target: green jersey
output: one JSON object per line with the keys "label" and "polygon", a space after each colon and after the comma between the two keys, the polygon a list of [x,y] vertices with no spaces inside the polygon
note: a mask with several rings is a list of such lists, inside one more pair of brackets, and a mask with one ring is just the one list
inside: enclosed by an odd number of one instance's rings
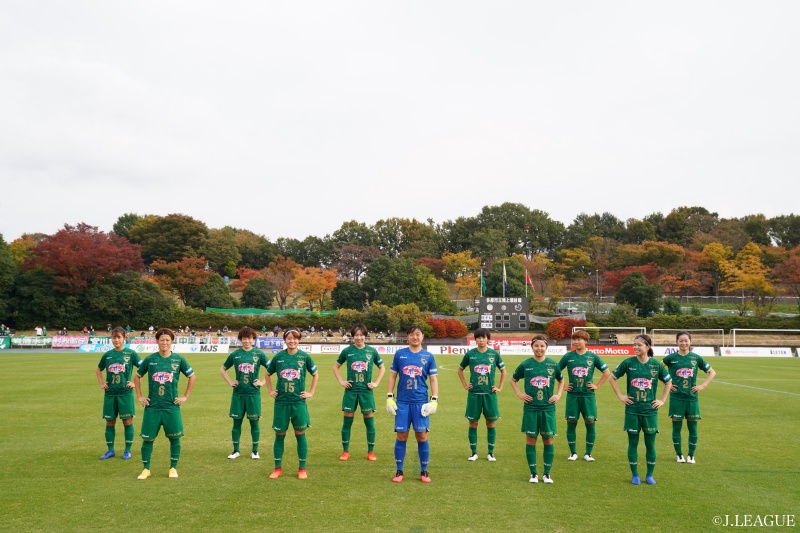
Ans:
{"label": "green jersey", "polygon": [[640,362],[637,357],[633,356],[624,360],[612,373],[614,377],[618,379],[627,374],[627,395],[633,399],[634,403],[626,406],[626,413],[637,415],[655,415],[658,411],[652,407],[651,403],[656,400],[658,379],[666,383],[672,378],[665,366],[652,357],[645,363]]}
{"label": "green jersey", "polygon": [[305,390],[305,382],[306,372],[316,374],[317,368],[310,356],[306,352],[299,350],[294,354],[289,354],[285,349],[276,354],[267,367],[268,375],[278,374],[276,389],[278,393],[274,404],[284,404],[305,403],[305,399],[300,397],[300,393]]}
{"label": "green jersey", "polygon": [[555,380],[562,381],[563,377],[557,362],[547,357],[543,361],[539,362],[532,358],[525,359],[517,368],[512,377],[515,382],[524,378],[524,392],[534,399],[530,402],[525,402],[523,411],[555,411],[555,404],[549,403],[549,398],[554,394],[555,386]]}
{"label": "green jersey", "polygon": [[375,348],[366,345],[361,350],[354,345],[350,345],[341,352],[337,359],[338,365],[347,365],[347,376],[346,380],[351,382],[351,387],[346,391],[355,392],[370,392],[368,385],[372,380],[372,376],[373,364],[379,367],[384,364],[379,354]]}
{"label": "green jersey", "polygon": [[136,373],[141,377],[148,373],[148,392],[149,404],[145,409],[164,410],[180,409],[174,402],[179,396],[178,389],[178,382],[181,373],[188,377],[193,375],[194,371],[187,361],[179,354],[171,353],[164,358],[157,352],[146,357]]}
{"label": "green jersey", "polygon": [[582,355],[574,351],[570,351],[563,356],[558,364],[560,369],[567,368],[569,383],[572,387],[568,394],[581,397],[594,396],[595,391],[588,388],[587,385],[592,382],[594,369],[597,369],[603,372],[608,368],[601,358],[591,351],[585,351]]}
{"label": "green jersey", "polygon": [[105,391],[105,396],[121,396],[132,392],[133,390],[125,386],[131,380],[133,373],[133,366],[140,367],[142,362],[138,354],[129,348],[125,348],[119,351],[113,349],[105,353],[98,364],[98,369],[106,371],[106,382],[108,387]]}
{"label": "green jersey", "polygon": [[260,387],[255,386],[253,382],[258,380],[261,367],[266,369],[269,363],[267,357],[261,350],[253,348],[249,352],[241,348],[229,354],[223,366],[227,370],[233,366],[235,369],[235,378],[238,383],[233,390],[233,395],[243,395],[247,396],[256,395],[260,395]]}
{"label": "green jersey", "polygon": [[692,352],[690,352],[684,356],[677,352],[674,352],[664,358],[662,362],[667,368],[673,379],[673,383],[677,386],[677,390],[670,393],[671,398],[688,401],[696,401],[698,397],[697,393],[691,390],[696,384],[698,369],[702,369],[706,373],[711,369],[711,365],[705,361],[702,357]]}
{"label": "green jersey", "polygon": [[469,367],[470,371],[470,382],[473,388],[469,389],[469,394],[491,394],[495,381],[496,368],[504,368],[504,364],[499,353],[489,347],[485,352],[480,352],[477,348],[473,348],[465,354],[460,364],[461,369]]}

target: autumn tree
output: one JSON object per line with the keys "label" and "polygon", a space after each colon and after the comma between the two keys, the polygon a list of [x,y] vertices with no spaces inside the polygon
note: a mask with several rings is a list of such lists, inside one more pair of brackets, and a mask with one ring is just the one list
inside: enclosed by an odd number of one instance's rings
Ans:
{"label": "autumn tree", "polygon": [[187,305],[187,298],[190,292],[208,281],[213,272],[205,269],[205,259],[201,257],[184,257],[177,261],[169,262],[158,260],[154,261],[150,266],[155,275],[154,280],[163,290],[174,293],[184,305]]}
{"label": "autumn tree", "polygon": [[445,252],[441,255],[444,262],[444,267],[445,279],[452,282],[457,280],[460,277],[468,276],[473,276],[479,272],[481,266],[480,258],[472,256],[472,251],[467,251],[455,253]]}
{"label": "autumn tree", "polygon": [[740,251],[733,260],[724,261],[721,265],[722,272],[724,277],[720,287],[723,291],[736,292],[741,291],[741,304],[737,305],[740,315],[745,316],[749,303],[753,304],[755,315],[760,316],[767,316],[774,306],[777,289],[768,278],[769,270],[761,261],[763,253],[757,244],[751,242]]}
{"label": "autumn tree", "polygon": [[302,267],[294,261],[278,254],[274,260],[268,266],[264,272],[264,276],[272,285],[276,292],[276,297],[280,310],[286,309],[287,300],[292,293],[293,287],[293,281],[296,274]]}
{"label": "autumn tree", "polygon": [[315,303],[320,310],[324,308],[326,299],[329,294],[336,286],[336,270],[327,270],[311,267],[306,267],[296,271],[293,282],[293,290],[299,295],[301,299],[308,303],[309,309],[313,311]]}
{"label": "autumn tree", "polygon": [[800,313],[800,245],[792,251],[792,255],[785,261],[774,268],[774,272],[776,281],[783,289],[787,293],[794,297],[798,306],[798,310]]}
{"label": "autumn tree", "polygon": [[424,266],[430,270],[432,275],[433,275],[438,279],[445,279],[445,262],[443,259],[435,257],[423,257],[414,261],[414,266]]}
{"label": "autumn tree", "polygon": [[360,280],[370,263],[381,255],[381,251],[377,248],[373,246],[368,246],[352,243],[347,243],[333,249],[333,259],[331,263],[334,268],[343,276],[355,281]]}
{"label": "autumn tree", "polygon": [[23,265],[23,269],[42,268],[52,274],[56,289],[71,294],[82,294],[87,288],[101,282],[110,275],[127,271],[139,271],[143,267],[139,246],[130,244],[126,239],[99,231],[97,227],[81,223],[76,226],[65,225],[63,229],[52,235],[44,238],[39,242]]}
{"label": "autumn tree", "polygon": [[704,267],[709,273],[713,283],[714,295],[718,297],[720,285],[724,276],[723,264],[732,256],[732,250],[730,246],[726,246],[719,243],[710,243],[703,248],[702,255],[704,263]]}
{"label": "autumn tree", "polygon": [[25,234],[8,244],[8,250],[12,258],[18,266],[22,265],[27,259],[33,255],[33,251],[40,241],[44,239],[46,235],[39,233],[35,234]]}

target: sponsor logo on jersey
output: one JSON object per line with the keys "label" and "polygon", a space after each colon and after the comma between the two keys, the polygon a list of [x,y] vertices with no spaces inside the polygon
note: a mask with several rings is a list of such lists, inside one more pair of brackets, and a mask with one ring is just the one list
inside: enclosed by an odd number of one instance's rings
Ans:
{"label": "sponsor logo on jersey", "polygon": [[366,362],[362,361],[354,361],[351,365],[351,369],[356,372],[362,372],[367,370],[368,366]]}
{"label": "sponsor logo on jersey", "polygon": [[152,375],[152,380],[156,382],[161,384],[168,383],[173,381],[173,373],[169,372],[157,372]]}
{"label": "sponsor logo on jersey", "polygon": [[300,378],[300,371],[296,369],[285,369],[280,372],[280,377],[286,380],[294,380]]}
{"label": "sponsor logo on jersey", "polygon": [[237,368],[240,372],[245,373],[253,373],[255,370],[255,365],[251,363],[240,363]]}
{"label": "sponsor logo on jersey", "polygon": [[575,376],[580,377],[584,377],[588,376],[588,369],[584,367],[576,367],[572,369],[572,374]]}
{"label": "sponsor logo on jersey", "polygon": [[491,365],[478,364],[480,365],[474,365],[473,371],[478,374],[484,374],[482,375],[489,374],[491,371]]}
{"label": "sponsor logo on jersey", "polygon": [[411,365],[403,367],[402,371],[404,375],[413,378],[423,375],[422,371],[422,367]]}
{"label": "sponsor logo on jersey", "polygon": [[547,388],[550,384],[550,377],[536,376],[531,379],[530,382],[531,385],[538,388]]}
{"label": "sponsor logo on jersey", "polygon": [[114,363],[109,366],[108,369],[109,372],[116,374],[125,372],[126,368],[124,364],[118,363]]}
{"label": "sponsor logo on jersey", "polygon": [[641,390],[648,390],[652,388],[652,383],[650,379],[646,378],[635,378],[630,381],[632,387]]}
{"label": "sponsor logo on jersey", "polygon": [[694,369],[690,368],[681,368],[683,369],[678,369],[674,372],[678,377],[685,378],[691,378],[694,374]]}

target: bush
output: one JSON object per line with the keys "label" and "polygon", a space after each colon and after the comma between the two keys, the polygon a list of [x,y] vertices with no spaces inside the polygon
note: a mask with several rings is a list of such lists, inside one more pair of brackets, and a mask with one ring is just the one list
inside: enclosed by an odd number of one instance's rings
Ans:
{"label": "bush", "polygon": [[600,335],[600,331],[595,324],[591,322],[587,322],[586,325],[585,330],[589,336],[589,338],[595,340],[599,339]]}
{"label": "bush", "polygon": [[447,319],[447,336],[453,338],[460,338],[466,336],[468,331],[466,325],[458,319]]}
{"label": "bush", "polygon": [[680,304],[674,297],[668,297],[663,300],[663,313],[667,315],[681,315],[682,313]]}
{"label": "bush", "polygon": [[556,340],[560,340],[571,337],[572,331],[574,327],[584,327],[588,324],[585,320],[581,320],[568,318],[557,318],[549,323],[544,333],[551,338]]}

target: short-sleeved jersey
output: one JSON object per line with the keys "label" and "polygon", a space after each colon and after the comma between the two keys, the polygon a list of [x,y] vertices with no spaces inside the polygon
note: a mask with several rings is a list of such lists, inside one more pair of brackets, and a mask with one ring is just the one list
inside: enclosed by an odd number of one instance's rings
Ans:
{"label": "short-sleeved jersey", "polygon": [[711,369],[711,365],[705,361],[702,357],[692,352],[683,356],[676,352],[665,357],[662,362],[668,369],[674,383],[677,387],[677,390],[670,393],[671,398],[688,401],[695,401],[698,397],[697,393],[691,390],[696,384],[698,369],[700,369],[707,373]]}
{"label": "short-sleeved jersey", "polygon": [[268,357],[262,351],[254,348],[249,351],[240,348],[229,354],[223,366],[226,370],[232,367],[235,367],[235,378],[238,383],[233,390],[233,395],[251,396],[260,394],[260,387],[255,386],[253,382],[259,379],[259,374],[262,367],[266,369],[269,363]]}
{"label": "short-sleeved jersey", "polygon": [[138,354],[129,348],[125,348],[122,350],[113,349],[105,353],[98,364],[98,369],[106,371],[106,382],[109,388],[105,390],[105,396],[119,396],[131,393],[132,389],[126,387],[126,385],[131,379],[133,375],[133,366],[140,367],[142,362]]}
{"label": "short-sleeved jersey", "polygon": [[671,378],[669,372],[664,365],[652,357],[645,363],[640,362],[636,356],[625,359],[613,372],[613,376],[618,379],[627,374],[627,395],[633,399],[634,403],[626,406],[626,413],[638,415],[651,415],[657,413],[656,409],[652,408],[651,402],[657,399],[657,390],[658,380],[668,382]]}
{"label": "short-sleeved jersey", "polygon": [[547,356],[543,361],[539,362],[532,358],[525,359],[517,368],[511,378],[515,381],[524,380],[524,392],[534,399],[530,402],[524,402],[524,411],[555,411],[555,404],[549,403],[549,399],[555,392],[555,381],[563,381],[563,376],[556,362]]}
{"label": "short-sleeved jersey", "polygon": [[591,351],[586,351],[582,355],[574,351],[570,351],[563,356],[558,364],[560,369],[566,368],[569,384],[573,387],[567,394],[583,397],[595,395],[595,391],[588,388],[587,385],[592,382],[594,369],[597,369],[603,372],[608,368],[601,358]]}
{"label": "short-sleeved jersey", "polygon": [[413,404],[422,404],[428,402],[428,391],[427,378],[431,375],[437,375],[438,371],[433,354],[425,350],[421,350],[415,353],[408,348],[402,348],[395,353],[390,370],[398,374],[397,394],[396,398],[397,402]]}
{"label": "short-sleeved jersey", "polygon": [[501,369],[505,366],[499,353],[489,347],[485,352],[480,352],[476,347],[466,352],[459,366],[463,369],[469,367],[470,371],[470,381],[472,388],[467,391],[471,394],[491,394],[495,381],[496,369]]}
{"label": "short-sleeved jersey", "polygon": [[293,354],[289,354],[285,349],[276,354],[270,362],[267,368],[269,375],[277,374],[276,390],[278,394],[275,400],[275,404],[283,404],[305,403],[305,398],[301,398],[300,394],[305,391],[305,383],[306,373],[316,374],[317,368],[310,356],[306,352],[299,350]]}
{"label": "short-sleeved jersey", "polygon": [[179,396],[178,389],[179,376],[183,374],[188,377],[193,375],[194,371],[187,361],[180,354],[172,353],[164,358],[157,352],[146,357],[138,369],[137,374],[142,377],[146,374],[148,375],[148,392],[149,404],[145,409],[164,410],[180,409],[174,402]]}
{"label": "short-sleeved jersey", "polygon": [[354,345],[350,345],[341,352],[337,359],[337,364],[346,366],[347,374],[346,380],[351,382],[351,388],[346,390],[353,392],[370,392],[368,385],[372,380],[373,364],[380,367],[384,364],[377,350],[371,346],[367,345],[360,349]]}

